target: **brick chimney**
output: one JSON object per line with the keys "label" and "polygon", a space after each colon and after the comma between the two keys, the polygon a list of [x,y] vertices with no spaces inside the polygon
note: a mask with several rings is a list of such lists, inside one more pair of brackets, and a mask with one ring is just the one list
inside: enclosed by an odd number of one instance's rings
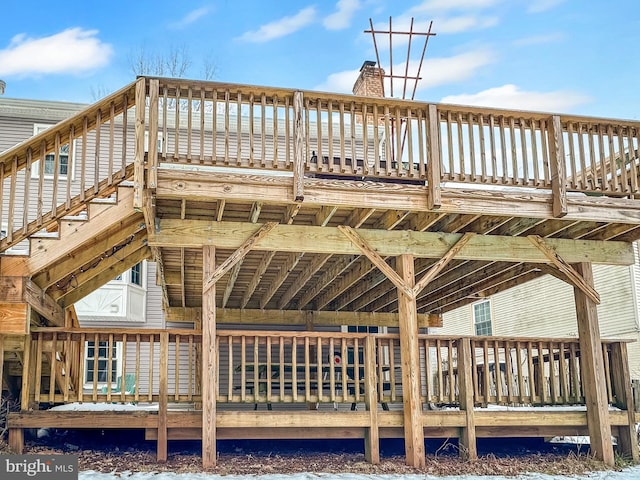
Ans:
{"label": "brick chimney", "polygon": [[352,91],[354,95],[374,97],[382,98],[384,95],[383,80],[385,73],[384,69],[376,67],[376,62],[372,61],[365,61],[360,70],[360,74],[355,83]]}

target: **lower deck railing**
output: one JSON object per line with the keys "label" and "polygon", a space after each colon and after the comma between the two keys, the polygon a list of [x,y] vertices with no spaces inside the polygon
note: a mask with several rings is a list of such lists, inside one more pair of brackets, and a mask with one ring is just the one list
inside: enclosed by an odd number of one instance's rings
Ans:
{"label": "lower deck railing", "polygon": [[[390,404],[402,402],[403,386],[399,335],[330,332],[245,331],[218,331],[216,341],[217,354],[215,396],[219,404],[281,404],[327,403],[356,405],[365,401],[369,393],[386,409]],[[25,352],[23,384],[30,405],[82,402],[167,402],[198,405],[201,401],[201,333],[183,330],[143,330],[59,329],[34,329]],[[460,405],[460,369],[466,368],[472,379],[474,405],[584,405],[579,343],[577,339],[471,337],[467,343],[460,337],[420,335],[418,339],[420,356],[419,382],[422,402],[425,407]],[[615,363],[627,360],[619,354],[621,341],[603,341],[602,345],[608,401],[616,404],[615,373],[620,367]],[[462,366],[463,348],[470,348],[468,365]]]}

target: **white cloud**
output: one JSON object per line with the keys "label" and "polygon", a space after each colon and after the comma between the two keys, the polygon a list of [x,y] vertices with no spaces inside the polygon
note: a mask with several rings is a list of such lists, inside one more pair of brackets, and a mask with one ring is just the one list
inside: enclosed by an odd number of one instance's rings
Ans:
{"label": "white cloud", "polygon": [[538,13],[549,10],[564,2],[566,0],[530,0],[527,12],[532,13]]}
{"label": "white cloud", "polygon": [[[424,60],[420,75],[422,79],[418,82],[417,91],[441,85],[451,84],[465,80],[473,75],[478,69],[495,61],[495,56],[493,52],[487,49],[480,49],[450,57],[440,58],[428,58]],[[348,70],[330,74],[323,83],[313,88],[317,90],[341,93],[351,93],[353,85],[359,74],[359,70]],[[403,81],[399,79],[394,79],[394,97],[402,96]],[[418,62],[412,60],[409,65],[408,76],[417,76]],[[405,63],[394,64],[394,75],[405,74]],[[406,97],[409,98],[413,89],[414,81],[408,80]],[[385,81],[385,91],[390,95],[390,83],[388,77]],[[385,66],[386,74],[390,73],[390,69]]]}
{"label": "white cloud", "polygon": [[473,94],[466,94],[452,95],[442,98],[441,102],[465,105],[485,106],[499,108],[550,112],[559,111],[566,111],[574,107],[591,101],[591,97],[572,91],[556,91],[546,92],[526,91],[519,89],[516,85],[509,84],[489,89]]}
{"label": "white cloud", "polygon": [[498,17],[492,16],[470,16],[466,15],[447,18],[439,18],[434,21],[434,31],[438,33],[445,34],[464,32],[471,30],[483,29],[492,27],[498,24],[499,20]]}
{"label": "white cloud", "polygon": [[338,0],[335,12],[327,16],[323,21],[325,28],[329,30],[340,30],[349,27],[354,13],[362,6],[359,0]]}
{"label": "white cloud", "polygon": [[97,69],[108,64],[113,54],[112,46],[102,42],[97,36],[98,30],[84,30],[80,28],[72,28],[47,37],[37,38],[30,38],[23,34],[13,37],[8,47],[0,51],[0,74],[5,76],[14,75],[23,76],[45,74],[70,73],[81,73]]}
{"label": "white cloud", "polygon": [[538,35],[527,37],[521,38],[514,41],[514,45],[519,46],[524,46],[544,44],[557,42],[565,39],[565,34],[558,32],[544,35]]}
{"label": "white cloud", "polygon": [[196,9],[189,12],[183,17],[177,21],[170,24],[169,23],[169,27],[175,29],[182,29],[192,24],[209,13],[210,13],[211,9],[210,7],[202,7],[197,9]]}
{"label": "white cloud", "polygon": [[[502,2],[502,0],[425,0],[420,4],[413,7],[407,12],[411,15],[420,14],[431,14],[435,11],[440,12],[455,10],[484,9],[494,6]],[[540,1],[554,1],[552,0],[537,0]]]}
{"label": "white cloud", "polygon": [[354,69],[330,74],[324,82],[314,87],[314,90],[339,93],[352,93],[352,88],[359,74],[359,69]]}
{"label": "white cloud", "polygon": [[316,20],[316,8],[312,6],[301,10],[295,16],[285,17],[270,23],[261,26],[258,30],[245,32],[239,39],[245,41],[255,43],[261,43],[265,42],[288,35],[297,31]]}

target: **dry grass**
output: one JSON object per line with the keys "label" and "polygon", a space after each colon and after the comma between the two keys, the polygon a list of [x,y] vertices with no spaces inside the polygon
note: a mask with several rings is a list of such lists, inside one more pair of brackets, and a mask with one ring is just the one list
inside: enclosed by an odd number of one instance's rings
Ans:
{"label": "dry grass", "polygon": [[[533,452],[509,454],[505,453],[484,455],[475,462],[460,461],[456,453],[454,444],[444,442],[443,448],[427,456],[425,469],[416,469],[405,465],[404,456],[396,454],[384,456],[380,464],[374,465],[367,463],[362,453],[295,450],[281,449],[246,451],[240,448],[219,454],[218,465],[209,472],[220,474],[285,474],[305,472],[322,473],[395,474],[428,474],[437,476],[462,474],[515,476],[526,472],[537,472],[549,474],[578,475],[597,470],[607,470],[606,466],[577,449],[560,453],[537,453]],[[164,464],[156,463],[155,451],[149,449],[149,444],[125,445],[86,443],[71,444],[72,438],[49,439],[48,444],[27,444],[27,453],[53,454],[64,453],[75,453],[79,455],[80,470],[92,470],[102,472],[117,472],[132,471],[192,473],[202,471],[200,451],[191,447],[180,451],[170,451],[168,462]]]}

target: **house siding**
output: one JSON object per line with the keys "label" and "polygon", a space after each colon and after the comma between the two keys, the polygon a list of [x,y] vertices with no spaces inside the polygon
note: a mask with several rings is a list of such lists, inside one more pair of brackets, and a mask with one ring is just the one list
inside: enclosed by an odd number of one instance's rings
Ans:
{"label": "house siding", "polygon": [[[537,279],[490,297],[493,331],[493,335],[504,336],[578,337],[573,287],[549,274]],[[640,334],[637,320],[639,304],[636,292],[640,284],[640,269],[637,262],[633,267],[619,266],[593,265],[595,288],[601,296],[601,303],[598,307],[598,314],[601,336],[605,338],[628,339],[634,342],[627,345],[629,353],[629,362],[632,378],[640,378]],[[469,335],[474,333],[472,304],[443,314],[443,327],[430,329],[431,333],[457,335]],[[635,245],[636,253],[639,248]]]}

